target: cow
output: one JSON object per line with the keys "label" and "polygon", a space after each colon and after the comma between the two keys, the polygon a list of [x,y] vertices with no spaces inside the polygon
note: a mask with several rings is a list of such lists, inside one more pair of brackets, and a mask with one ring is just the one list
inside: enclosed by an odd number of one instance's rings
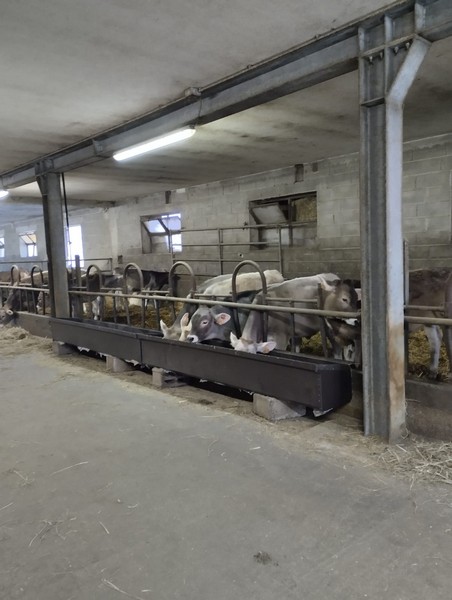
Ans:
{"label": "cow", "polygon": [[5,302],[0,309],[0,323],[6,325],[13,321],[17,315],[17,311],[27,309],[31,309],[35,312],[40,312],[43,303],[42,292],[21,289],[19,286],[30,286],[34,283],[37,287],[48,287],[48,271],[35,274],[32,282],[32,275],[25,275],[21,276],[20,283],[16,283],[10,288]]}
{"label": "cow", "polygon": [[[187,341],[193,343],[198,343],[210,340],[215,340],[221,344],[229,346],[230,334],[233,330],[237,335],[233,310],[232,308],[221,305],[216,305],[211,307],[203,306],[198,307],[194,314],[190,318],[189,313],[185,313],[181,320],[181,332],[180,341]],[[236,302],[244,304],[250,304],[256,295],[257,290],[242,292],[237,295]],[[239,308],[236,312],[240,329],[244,326],[250,310]],[[226,301],[232,301],[232,297],[226,297]]]}
{"label": "cow", "polygon": [[[415,269],[409,272],[409,289],[408,306],[436,306],[440,307],[438,311],[427,310],[407,309],[404,313],[409,316],[442,317],[443,313],[442,307],[445,306],[444,314],[448,318],[452,318],[452,269],[448,268]],[[444,331],[444,339],[450,367],[452,370],[452,327],[442,327],[435,325],[409,324],[408,331],[413,332],[423,329],[429,342],[430,350],[430,361],[428,377],[435,380],[438,376],[438,372],[441,344]],[[361,362],[360,322],[354,323],[347,320],[328,319],[327,325],[334,336],[341,336],[342,346],[350,342],[355,345],[355,354],[354,361],[358,366]]]}
{"label": "cow", "polygon": [[125,276],[126,289],[128,293],[132,293],[136,292],[140,293],[144,290],[158,291],[163,289],[163,287],[169,283],[169,272],[165,271],[158,271],[141,269],[143,277],[143,288],[141,288],[141,283],[139,273],[136,269],[127,269],[127,272]]}
{"label": "cow", "polygon": [[[124,293],[128,295],[145,294],[151,291],[160,291],[163,287],[168,285],[168,281],[169,274],[167,271],[141,270],[143,277],[143,289],[141,286],[141,281],[139,273],[135,268],[127,269],[125,276],[121,267],[116,267],[112,274],[99,273],[101,274],[93,273],[89,275],[89,290],[92,292],[107,292],[110,290],[116,290],[116,294],[120,295]],[[105,303],[105,296],[98,296],[91,300],[92,312],[95,320],[100,319],[104,309]],[[142,299],[121,298],[123,304],[127,301],[129,306],[136,305],[142,306]],[[82,279],[82,284],[86,284],[86,278]]]}
{"label": "cow", "polygon": [[[220,297],[230,296],[232,289],[232,274],[224,274],[205,281],[197,288],[197,294],[201,294],[204,296],[222,296]],[[178,340],[181,335],[181,320],[187,312],[190,318],[194,314],[199,305],[189,303],[185,303],[183,307],[179,312],[173,324],[168,327],[161,319],[160,324],[164,339],[169,339]],[[236,288],[237,293],[242,292],[262,289],[262,281],[259,272],[238,274],[236,278]],[[276,270],[264,270],[264,276],[268,285],[278,282],[282,282],[285,278]]]}
{"label": "cow", "polygon": [[[334,358],[340,359],[344,358],[358,367],[361,365],[362,354],[361,343],[361,318],[349,318],[325,317],[326,335],[330,341],[332,346]],[[354,286],[361,285],[355,280],[343,280],[343,283],[351,285],[355,290],[357,294],[357,310],[361,311],[361,289]],[[325,310],[328,294],[322,286],[319,286],[319,308]]]}
{"label": "cow", "polygon": [[[269,310],[267,321],[267,340],[264,340],[263,317],[258,311],[251,311],[246,323],[240,339],[231,332],[231,344],[235,350],[251,353],[268,353],[275,349],[286,350],[292,335],[299,337],[310,337],[321,330],[321,318],[314,315],[297,314],[294,318],[294,327],[290,314]],[[349,283],[342,282],[336,274],[324,273],[313,276],[297,278],[269,286],[267,292],[266,303],[275,306],[287,306],[287,302],[278,302],[278,299],[290,298],[296,301],[296,308],[312,308],[312,304],[305,303],[302,307],[304,300],[318,299],[318,286],[321,285],[325,293],[324,304],[324,310],[347,312],[353,312],[357,310],[358,302],[357,294],[353,286]],[[265,299],[262,293],[257,293],[254,304],[263,304]]]}
{"label": "cow", "polygon": [[[441,317],[445,311],[446,317],[452,318],[452,309],[450,305],[452,297],[452,269],[448,268],[415,269],[409,272],[409,293],[408,306],[431,306],[446,307],[444,312],[441,307],[439,311],[423,310],[413,310],[407,309],[405,314],[412,316]],[[449,370],[452,370],[452,340],[451,327],[443,327],[436,325],[425,325],[409,324],[409,331],[414,332],[423,328],[428,339],[430,347],[429,379],[437,379],[441,344],[444,332],[444,339],[449,362]]]}
{"label": "cow", "polygon": [[14,280],[15,281],[11,281],[11,270],[4,271],[0,271],[0,283],[13,283],[17,280],[18,275],[20,279],[20,280],[29,275],[30,271],[20,268],[19,267],[19,272],[17,272],[17,268],[14,269]]}

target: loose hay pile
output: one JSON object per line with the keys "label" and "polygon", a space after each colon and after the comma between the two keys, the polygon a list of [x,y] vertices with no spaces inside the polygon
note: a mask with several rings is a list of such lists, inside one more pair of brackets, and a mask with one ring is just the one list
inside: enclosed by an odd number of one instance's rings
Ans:
{"label": "loose hay pile", "polygon": [[[430,347],[426,336],[422,330],[409,335],[409,365],[408,372],[413,375],[419,378],[427,378],[429,375],[430,353]],[[305,342],[301,351],[318,356],[323,356],[321,338],[320,334],[317,334]],[[449,364],[445,347],[442,343],[440,355],[438,380],[446,380],[449,372]]]}
{"label": "loose hay pile", "polygon": [[[153,305],[148,305],[144,311],[145,320],[144,327],[155,330],[160,328],[156,310]],[[142,307],[133,305],[129,307],[130,325],[137,327],[142,327]],[[171,325],[174,320],[174,315],[170,302],[165,302],[160,308],[160,319],[164,321],[166,325]],[[104,314],[104,321],[111,322],[115,320],[115,314],[111,303],[106,303]],[[116,312],[116,322],[121,323],[127,323],[126,311],[118,306]],[[182,306],[182,303],[176,303],[175,309],[176,315]]]}
{"label": "loose hay pile", "polygon": [[0,329],[0,354],[5,355],[13,355],[22,352],[30,352],[36,350],[50,350],[52,346],[52,340],[48,338],[43,338],[30,335],[29,332],[19,327],[12,326],[12,327],[7,326]]}
{"label": "loose hay pile", "polygon": [[[429,373],[428,366],[430,362],[430,348],[427,338],[423,332],[420,331],[410,335],[409,340],[409,373],[413,374],[420,378],[427,377]],[[439,367],[439,379],[445,380],[449,372],[449,364],[445,347],[442,343],[440,354]]]}
{"label": "loose hay pile", "polygon": [[413,484],[418,482],[441,483],[452,484],[452,442],[438,442],[422,440],[414,436],[410,436],[404,443],[388,446],[373,438],[363,438],[363,442],[368,446],[370,456],[374,458],[379,466],[402,478],[410,480]]}

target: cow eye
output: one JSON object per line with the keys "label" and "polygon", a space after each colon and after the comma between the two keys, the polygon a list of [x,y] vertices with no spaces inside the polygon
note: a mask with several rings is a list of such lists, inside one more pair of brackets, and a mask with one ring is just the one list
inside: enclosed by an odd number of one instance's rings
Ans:
{"label": "cow eye", "polygon": [[349,299],[345,297],[343,297],[342,300],[344,303],[348,303],[349,301]]}
{"label": "cow eye", "polygon": [[202,326],[206,326],[208,323],[208,321],[207,320],[203,320],[201,323]]}

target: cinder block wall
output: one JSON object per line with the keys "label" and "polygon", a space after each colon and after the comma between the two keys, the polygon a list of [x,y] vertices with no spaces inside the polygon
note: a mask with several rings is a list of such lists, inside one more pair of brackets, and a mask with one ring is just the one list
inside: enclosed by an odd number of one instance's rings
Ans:
{"label": "cinder block wall", "polygon": [[[128,199],[115,207],[71,212],[69,224],[82,226],[85,257],[112,256],[113,264],[135,262],[144,268],[169,269],[172,263],[169,252],[143,254],[140,217],[176,212],[182,214],[183,250],[176,258],[189,261],[200,276],[208,276],[220,273],[218,249],[215,245],[218,239],[218,228],[223,228],[223,242],[235,245],[223,247],[223,272],[230,272],[235,264],[244,258],[256,260],[265,268],[279,268],[277,248],[258,248],[250,243],[250,231],[242,228],[250,224],[249,201],[312,191],[317,192],[317,230],[306,230],[305,239],[292,247],[284,246],[282,256],[284,276],[291,277],[332,270],[343,277],[360,277],[359,232],[359,179],[358,154],[327,159],[304,165],[302,181],[299,170],[293,166],[264,173],[192,187],[182,191],[155,193],[143,198]],[[452,134],[405,143],[403,188],[404,234],[410,245],[410,268],[451,264]],[[45,259],[44,229],[41,221],[32,221],[0,227],[4,233],[9,261],[19,259],[18,231],[28,228],[37,231],[39,258]],[[189,230],[213,227],[211,232]]]}
{"label": "cinder block wall", "polygon": [[[169,199],[165,194],[156,194],[110,210],[112,230],[118,227],[117,244],[114,248],[114,254],[122,255],[124,261],[133,260],[149,268],[167,268],[171,263],[168,254],[141,255],[140,216],[174,212],[182,213],[182,225],[185,230],[204,228],[236,228],[224,232],[224,243],[239,244],[223,249],[223,268],[226,273],[243,258],[250,258],[259,262],[266,268],[278,268],[278,263],[268,260],[278,258],[276,248],[257,248],[251,245],[249,230],[239,228],[250,224],[249,201],[312,191],[317,191],[317,234],[292,247],[283,248],[283,268],[285,276],[290,277],[324,271],[334,271],[345,277],[360,277],[359,178],[358,155],[354,154],[324,160],[304,165],[303,181],[296,181],[300,173],[293,167],[189,188],[181,193],[172,192]],[[404,144],[404,171],[403,188],[404,234],[410,245],[410,268],[449,264],[452,259],[451,228],[451,204],[452,134]],[[216,231],[187,233],[183,235],[183,252],[176,256],[193,264],[196,272],[203,276],[220,273],[218,250],[214,245],[219,236]]]}
{"label": "cinder block wall", "polygon": [[[1,259],[0,270],[5,271],[9,269],[14,263],[28,269],[30,265],[37,264],[45,268],[47,259],[46,250],[44,226],[42,218],[35,218],[30,220],[17,223],[10,223],[0,224],[0,237],[4,237],[5,241],[5,257]],[[37,257],[33,258],[21,257],[20,252],[20,240],[19,235],[26,232],[36,232],[37,246]]]}

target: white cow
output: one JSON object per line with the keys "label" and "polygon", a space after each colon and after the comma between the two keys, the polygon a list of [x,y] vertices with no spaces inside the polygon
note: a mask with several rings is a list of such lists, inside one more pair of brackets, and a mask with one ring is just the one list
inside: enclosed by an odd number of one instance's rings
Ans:
{"label": "white cow", "polygon": [[[357,295],[353,286],[349,283],[341,282],[337,275],[330,273],[323,273],[313,276],[296,278],[282,283],[269,286],[267,296],[267,304],[274,306],[288,306],[287,302],[278,301],[278,299],[291,298],[296,301],[295,308],[313,308],[312,303],[303,303],[303,300],[318,299],[318,285],[322,286],[324,297],[324,309],[334,311],[353,312],[357,310]],[[291,314],[274,311],[269,311],[267,322],[267,340],[263,341],[263,315],[258,311],[251,311],[244,328],[240,340],[231,332],[231,343],[235,350],[251,353],[268,353],[275,349],[286,350],[293,332]],[[294,318],[295,323],[294,334],[298,337],[310,337],[320,331],[321,325],[321,318],[314,315],[297,314]],[[264,299],[260,292],[254,300],[254,304],[262,304]]]}
{"label": "white cow", "polygon": [[[229,296],[232,292],[232,274],[224,274],[206,281],[198,288],[197,293],[210,296]],[[164,338],[179,340],[182,332],[181,327],[181,320],[187,312],[189,317],[197,310],[198,305],[186,303],[178,314],[173,324],[168,327],[162,320],[160,323]],[[248,291],[259,290],[263,287],[259,272],[253,272],[251,273],[239,273],[236,278],[236,287],[238,293]],[[264,270],[264,275],[268,285],[284,281],[284,278],[280,272],[276,270]],[[188,322],[188,317],[184,320]]]}

